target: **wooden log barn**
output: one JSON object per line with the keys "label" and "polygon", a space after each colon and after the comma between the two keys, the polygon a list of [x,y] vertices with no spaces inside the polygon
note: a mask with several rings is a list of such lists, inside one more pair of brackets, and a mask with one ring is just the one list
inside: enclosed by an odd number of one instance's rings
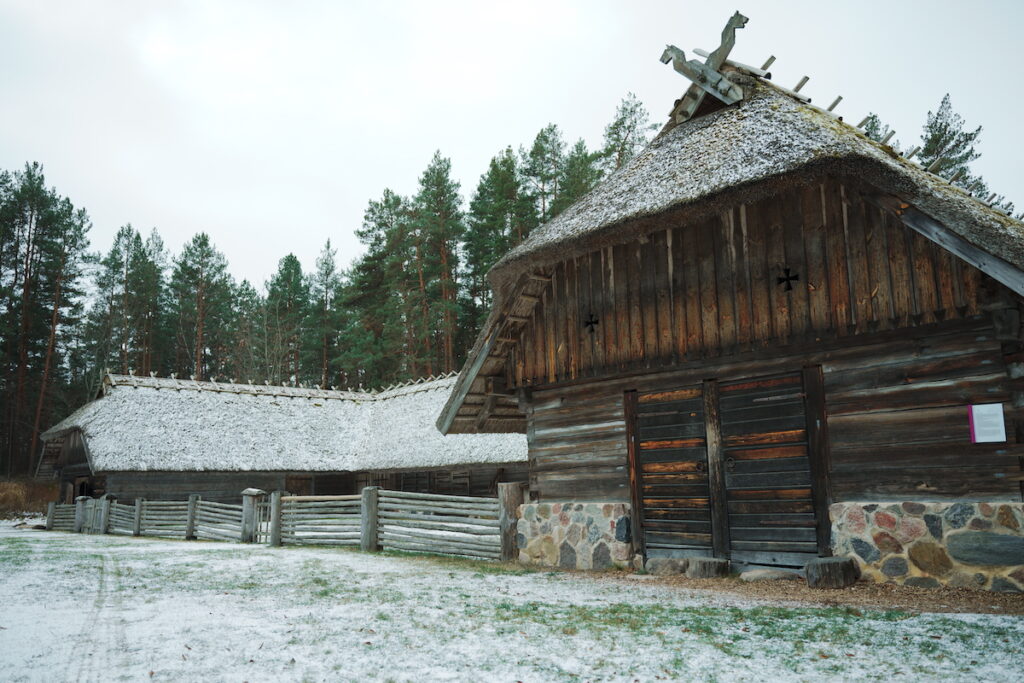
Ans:
{"label": "wooden log barn", "polygon": [[444,434],[527,432],[531,502],[521,508],[519,543],[523,562],[594,568],[658,557],[712,556],[730,559],[734,566],[802,567],[810,558],[840,554],[856,558],[867,577],[922,586],[950,584],[1014,591],[1024,587],[1022,484],[1024,400],[1021,306],[1024,289],[1024,225],[878,142],[797,92],[777,87],[765,71],[727,60],[732,35],[703,64],[670,47],[662,59],[693,81],[657,138],[633,160],[506,255],[489,273],[495,303],[436,425]]}
{"label": "wooden log barn", "polygon": [[393,490],[493,496],[499,482],[526,480],[526,441],[522,434],[484,435],[446,439],[432,425],[456,378],[450,377],[410,383],[379,392],[354,392],[107,374],[98,397],[43,434],[44,444],[37,475],[61,480],[61,500],[71,502],[75,496],[109,493],[120,499],[183,500],[195,493],[210,501],[238,502],[244,489],[286,490],[299,495],[355,494],[366,485],[379,485]]}

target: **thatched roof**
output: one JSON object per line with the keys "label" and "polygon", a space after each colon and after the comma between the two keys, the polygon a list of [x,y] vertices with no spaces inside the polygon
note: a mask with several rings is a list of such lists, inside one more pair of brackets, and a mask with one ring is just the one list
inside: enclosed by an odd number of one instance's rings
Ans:
{"label": "thatched roof", "polygon": [[388,471],[476,464],[526,461],[526,438],[519,434],[477,435],[448,438],[439,434],[432,423],[456,380],[452,377],[408,385],[376,393],[352,392],[108,375],[101,395],[43,434],[43,440],[60,439],[76,430],[83,434],[92,471]]}
{"label": "thatched roof", "polygon": [[468,357],[450,399],[436,425],[443,432],[501,431],[506,425],[488,423],[459,412],[463,405],[479,401],[486,376],[500,372],[502,352],[499,338],[512,336],[509,320],[529,315],[516,300],[524,292],[536,296],[536,276],[557,263],[609,245],[626,242],[660,227],[653,217],[670,215],[675,225],[684,225],[730,205],[762,199],[793,185],[824,175],[855,176],[876,188],[884,200],[911,206],[951,239],[983,254],[985,263],[975,264],[1004,283],[996,269],[1024,281],[1024,225],[869,138],[854,127],[760,79],[737,73],[732,79],[743,84],[747,96],[738,103],[664,130],[650,145],[581,200],[537,230],[496,264],[488,275],[495,295],[492,313]]}

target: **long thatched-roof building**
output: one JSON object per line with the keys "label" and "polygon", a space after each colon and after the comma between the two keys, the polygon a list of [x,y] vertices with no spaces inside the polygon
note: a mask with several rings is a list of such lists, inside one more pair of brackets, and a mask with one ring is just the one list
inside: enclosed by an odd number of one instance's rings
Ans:
{"label": "long thatched-roof building", "polygon": [[501,481],[525,480],[525,437],[519,434],[444,438],[432,425],[455,380],[451,377],[414,383],[375,393],[224,383],[107,374],[99,397],[43,434],[44,448],[39,467],[43,473],[52,471],[64,482],[64,496],[104,491],[122,498],[181,498],[194,492],[210,499],[236,499],[246,487],[317,494],[350,493],[369,483],[380,483],[393,488],[451,493],[488,493]]}
{"label": "long thatched-roof building", "polygon": [[[701,63],[670,47],[662,58],[694,82],[674,107],[668,124],[647,148],[576,204],[529,236],[490,271],[495,304],[437,423],[444,434],[523,431],[528,435],[531,497],[520,523],[521,560],[586,568],[659,557],[714,556],[741,566],[801,567],[814,558],[838,553],[856,557],[870,577],[919,585],[949,584],[1024,589],[1023,485],[1024,382],[1024,225],[793,92],[771,84],[767,72],[726,60],[732,39],[727,28],[722,46]],[[515,403],[524,410],[520,418],[494,408]],[[738,14],[729,25],[733,32],[747,20]]]}

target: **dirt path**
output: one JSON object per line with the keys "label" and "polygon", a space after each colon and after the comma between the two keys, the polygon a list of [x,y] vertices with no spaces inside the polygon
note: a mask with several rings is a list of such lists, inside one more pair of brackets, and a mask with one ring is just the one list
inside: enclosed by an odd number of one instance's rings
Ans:
{"label": "dirt path", "polygon": [[736,578],[718,579],[694,579],[635,574],[604,574],[605,580],[632,584],[636,583],[718,595],[729,595],[772,602],[826,607],[845,606],[863,609],[900,610],[915,613],[962,613],[1024,615],[1024,593],[1003,593],[947,587],[934,589],[914,588],[895,585],[861,582],[845,589],[823,590],[809,588],[803,580],[783,581],[744,582]]}

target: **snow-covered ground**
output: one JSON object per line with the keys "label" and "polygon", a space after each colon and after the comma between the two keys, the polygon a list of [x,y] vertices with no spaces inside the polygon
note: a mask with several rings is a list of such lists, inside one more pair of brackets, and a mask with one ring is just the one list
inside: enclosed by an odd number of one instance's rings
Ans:
{"label": "snow-covered ground", "polygon": [[16,529],[0,522],[0,680],[393,680],[544,681],[591,680],[775,680],[866,679],[1019,681],[1024,679],[1024,620],[1014,616],[930,614],[926,615],[758,604],[728,596],[712,597],[637,581],[611,581],[580,574],[534,572],[496,565],[419,557],[378,556],[340,549],[286,548],[67,534]]}

